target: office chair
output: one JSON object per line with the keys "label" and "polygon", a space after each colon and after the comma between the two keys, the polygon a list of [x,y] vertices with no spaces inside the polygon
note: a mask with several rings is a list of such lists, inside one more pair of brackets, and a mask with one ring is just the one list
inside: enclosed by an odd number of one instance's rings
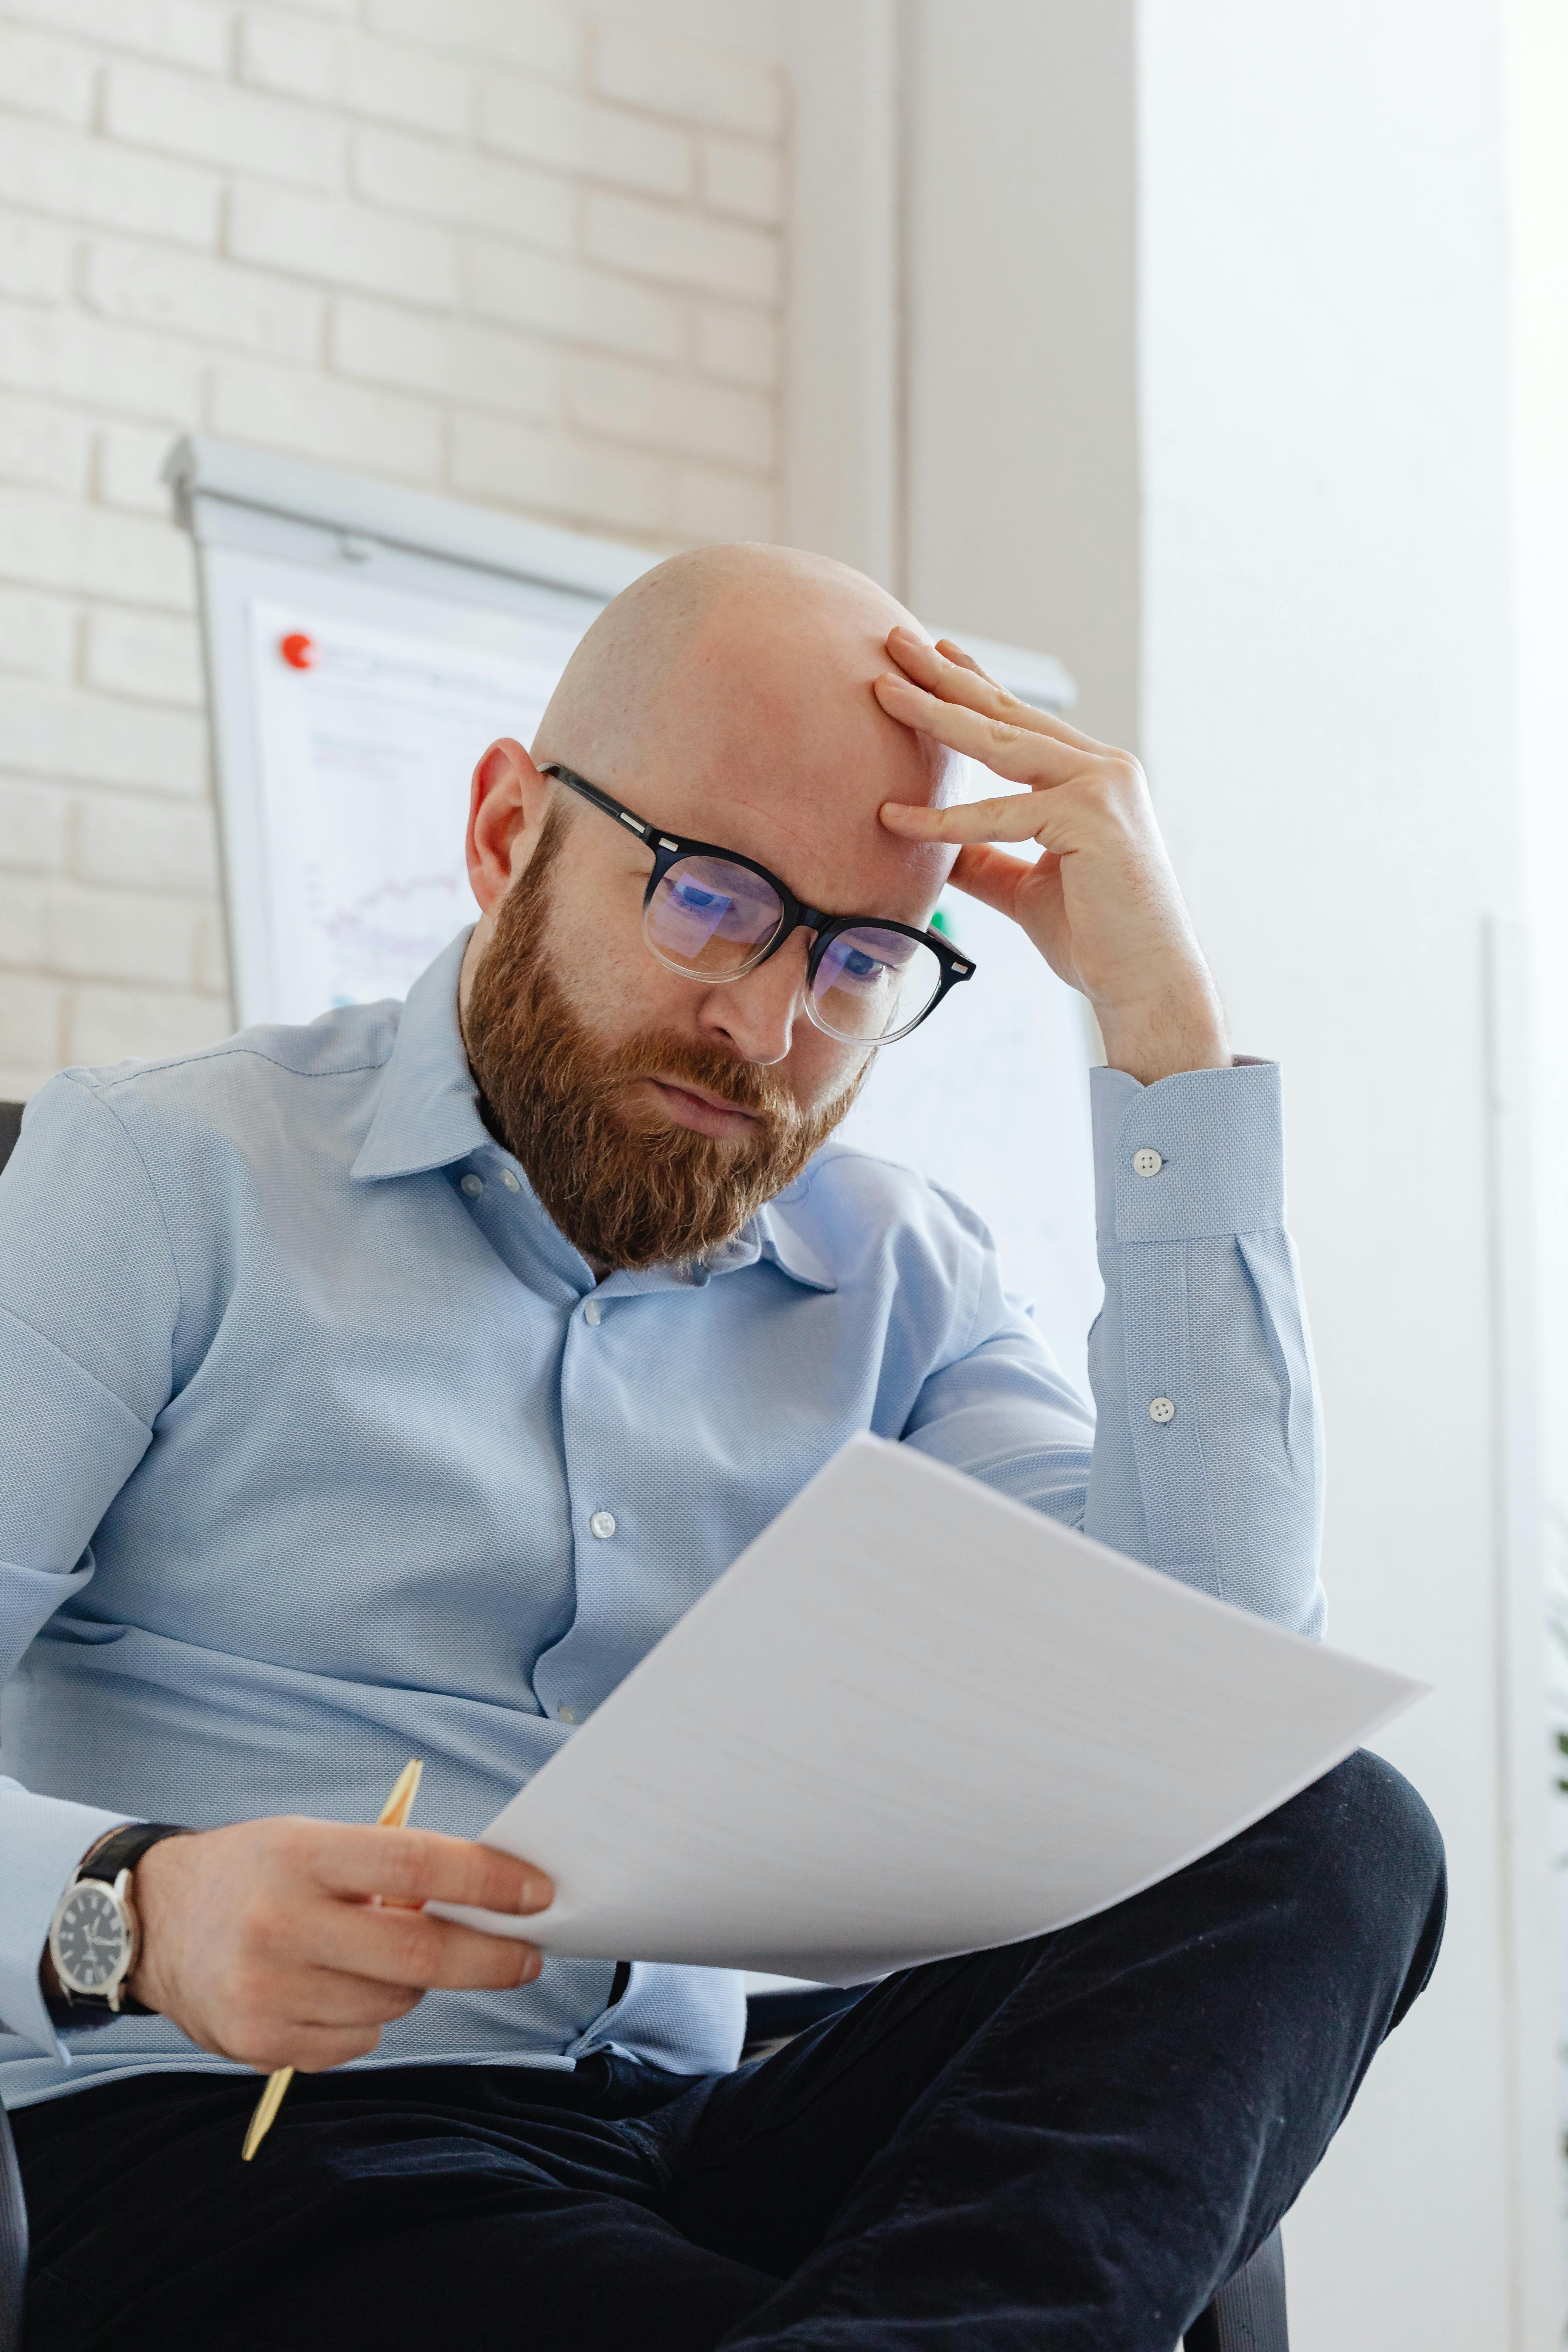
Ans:
{"label": "office chair", "polygon": [[[1185,2352],[1288,2352],[1282,2244],[1278,2231],[1228,2284],[1184,2336]],[[8,2124],[0,2107],[0,2352],[21,2352],[22,2305],[27,2259],[27,2222],[19,2169]],[[778,2047],[808,2026],[849,2006],[858,1992],[816,1990],[758,1995],[748,2004],[747,2053],[757,2057]],[[4,1168],[20,1129],[21,1106],[0,1103],[0,1169]]]}
{"label": "office chair", "polygon": [[27,2221],[19,2168],[9,2125],[4,2107],[0,2105],[0,2352],[22,2352],[22,2311],[28,2251]]}

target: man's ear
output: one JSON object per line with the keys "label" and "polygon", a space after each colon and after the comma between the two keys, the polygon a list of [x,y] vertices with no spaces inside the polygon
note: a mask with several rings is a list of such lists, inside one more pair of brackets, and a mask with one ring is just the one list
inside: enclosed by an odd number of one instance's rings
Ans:
{"label": "man's ear", "polygon": [[500,738],[480,756],[473,774],[466,843],[468,870],[474,895],[484,915],[491,914],[536,849],[549,804],[550,782],[535,767],[528,751],[513,739]]}

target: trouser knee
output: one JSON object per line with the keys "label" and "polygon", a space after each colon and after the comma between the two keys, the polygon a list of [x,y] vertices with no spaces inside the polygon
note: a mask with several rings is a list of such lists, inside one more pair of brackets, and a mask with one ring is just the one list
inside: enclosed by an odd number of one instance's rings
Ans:
{"label": "trouser knee", "polygon": [[1436,1823],[1421,1796],[1394,1767],[1368,1751],[1360,1750],[1284,1806],[1272,1821],[1285,1842],[1289,1867],[1310,1890],[1312,1919],[1321,1935],[1393,1965],[1402,1977],[1389,2027],[1396,2024],[1428,1980],[1441,1942],[1447,1888],[1444,1846]]}

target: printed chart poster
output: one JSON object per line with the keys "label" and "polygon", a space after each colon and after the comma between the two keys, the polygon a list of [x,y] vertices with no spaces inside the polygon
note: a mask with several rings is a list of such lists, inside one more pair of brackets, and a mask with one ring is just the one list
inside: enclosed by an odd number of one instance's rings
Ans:
{"label": "printed chart poster", "polygon": [[506,652],[363,625],[259,600],[251,609],[276,1017],[302,1023],[331,1006],[405,995],[417,975],[476,913],[462,850],[470,780],[478,756],[501,734],[528,744],[581,630],[574,623],[516,616]]}

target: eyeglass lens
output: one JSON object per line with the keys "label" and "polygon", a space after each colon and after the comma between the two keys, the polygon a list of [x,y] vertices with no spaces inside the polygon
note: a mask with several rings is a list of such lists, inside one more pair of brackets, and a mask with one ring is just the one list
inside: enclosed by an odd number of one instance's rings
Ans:
{"label": "eyeglass lens", "polygon": [[820,1025],[829,1034],[846,1040],[891,1042],[913,1025],[930,1006],[941,985],[943,966],[932,948],[905,933],[864,924],[833,936],[817,967],[812,988],[813,1011]]}
{"label": "eyeglass lens", "polygon": [[[661,877],[644,910],[645,935],[655,956],[675,970],[718,979],[736,979],[760,962],[777,933],[784,911],[777,892],[760,875],[721,858],[700,856],[678,859]],[[914,1025],[933,1001],[942,981],[942,961],[928,945],[901,932],[868,924],[834,935],[817,966],[811,991],[811,1016],[828,1034],[850,1043],[889,1042]]]}
{"label": "eyeglass lens", "polygon": [[663,961],[679,970],[723,978],[735,978],[758,961],[777,933],[784,911],[777,892],[763,877],[740,866],[710,856],[680,858],[662,876],[645,909],[644,925],[649,945]]}

